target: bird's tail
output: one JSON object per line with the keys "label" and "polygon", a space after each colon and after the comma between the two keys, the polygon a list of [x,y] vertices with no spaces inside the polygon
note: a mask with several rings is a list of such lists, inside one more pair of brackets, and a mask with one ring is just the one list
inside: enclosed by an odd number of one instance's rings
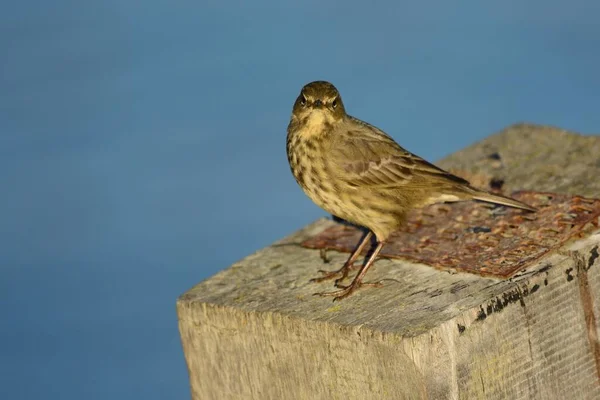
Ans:
{"label": "bird's tail", "polygon": [[505,196],[490,193],[473,188],[470,192],[472,199],[501,205],[527,210],[532,212],[537,211],[537,209],[524,203]]}

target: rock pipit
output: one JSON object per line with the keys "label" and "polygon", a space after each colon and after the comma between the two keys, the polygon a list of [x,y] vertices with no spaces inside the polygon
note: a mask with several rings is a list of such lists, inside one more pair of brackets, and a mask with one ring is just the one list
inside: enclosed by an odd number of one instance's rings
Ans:
{"label": "rock pipit", "polygon": [[[513,199],[489,193],[470,186],[469,182],[443,170],[404,149],[382,130],[347,114],[338,90],[329,82],[317,81],[304,86],[294,104],[287,137],[287,155],[293,175],[306,194],[318,205],[328,212],[347,221],[368,228],[368,232],[341,269],[327,273],[316,281],[342,276],[335,283],[340,290],[318,294],[325,296],[334,296],[334,300],[344,298],[363,285],[362,280],[390,235],[401,227],[409,210],[440,202],[451,202],[469,200],[478,200],[533,211],[533,207]],[[361,252],[370,241],[373,233],[378,244],[350,284],[344,287],[340,283],[346,276]]]}

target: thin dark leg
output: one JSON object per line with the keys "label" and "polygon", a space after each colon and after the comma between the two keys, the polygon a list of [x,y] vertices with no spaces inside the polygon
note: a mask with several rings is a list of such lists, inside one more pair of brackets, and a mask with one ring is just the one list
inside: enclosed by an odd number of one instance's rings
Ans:
{"label": "thin dark leg", "polygon": [[319,272],[324,274],[323,277],[311,279],[310,282],[320,282],[331,279],[341,276],[341,277],[335,281],[337,282],[341,281],[347,277],[356,260],[360,255],[367,243],[369,243],[372,236],[372,232],[368,231],[353,253],[340,269],[334,271],[330,271],[320,270]]}
{"label": "thin dark leg", "polygon": [[341,288],[343,289],[331,292],[316,293],[316,295],[323,296],[334,296],[334,301],[343,299],[348,296],[357,289],[362,286],[379,286],[379,284],[370,284],[362,283],[362,280],[370,267],[374,262],[377,256],[383,247],[385,242],[378,242],[377,246],[373,252],[365,265],[363,266],[350,285]]}

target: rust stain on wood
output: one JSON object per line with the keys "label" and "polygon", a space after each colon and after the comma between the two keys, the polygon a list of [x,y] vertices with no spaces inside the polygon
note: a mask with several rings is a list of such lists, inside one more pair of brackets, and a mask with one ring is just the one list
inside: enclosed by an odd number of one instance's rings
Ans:
{"label": "rust stain on wood", "polygon": [[[588,277],[588,269],[592,267],[593,262],[586,262],[582,254],[573,252],[573,257],[576,264],[579,289],[582,306],[587,330],[591,353],[594,358],[598,380],[600,381],[600,344],[598,341],[598,335],[596,319],[594,311],[594,300],[590,289]],[[597,246],[592,251],[590,259],[594,256],[595,251],[597,255]]]}
{"label": "rust stain on wood", "polygon": [[[485,276],[508,278],[552,251],[561,247],[570,240],[582,237],[598,229],[600,221],[600,200],[559,194],[526,191],[515,193],[513,197],[540,209],[534,213],[484,203],[466,202],[447,204],[437,204],[411,213],[403,230],[394,233],[382,251],[381,256],[387,258],[400,258],[446,270],[467,272]],[[329,249],[350,253],[355,247],[364,232],[359,228],[345,223],[339,223],[302,243],[304,247],[316,249]]]}

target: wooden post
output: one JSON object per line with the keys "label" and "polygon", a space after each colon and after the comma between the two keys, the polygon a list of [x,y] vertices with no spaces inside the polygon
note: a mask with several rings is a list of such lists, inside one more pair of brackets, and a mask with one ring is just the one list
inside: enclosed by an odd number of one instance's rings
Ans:
{"label": "wooden post", "polygon": [[[330,264],[324,265],[318,251],[302,247],[298,244],[334,223],[323,219],[231,266],[183,294],[177,304],[180,331],[194,399],[600,399],[600,345],[598,339],[600,315],[600,232],[596,230],[548,255],[508,280],[494,279],[466,273],[447,273],[425,265],[396,260],[379,259],[367,280],[385,279],[383,289],[364,290],[336,304],[329,299],[312,296],[313,292],[331,289],[331,282],[319,284],[309,283],[319,269],[340,266],[348,255],[329,251]],[[503,179],[508,190],[524,189],[600,197],[600,136],[582,136],[552,128],[517,124],[438,163],[443,167]]]}

